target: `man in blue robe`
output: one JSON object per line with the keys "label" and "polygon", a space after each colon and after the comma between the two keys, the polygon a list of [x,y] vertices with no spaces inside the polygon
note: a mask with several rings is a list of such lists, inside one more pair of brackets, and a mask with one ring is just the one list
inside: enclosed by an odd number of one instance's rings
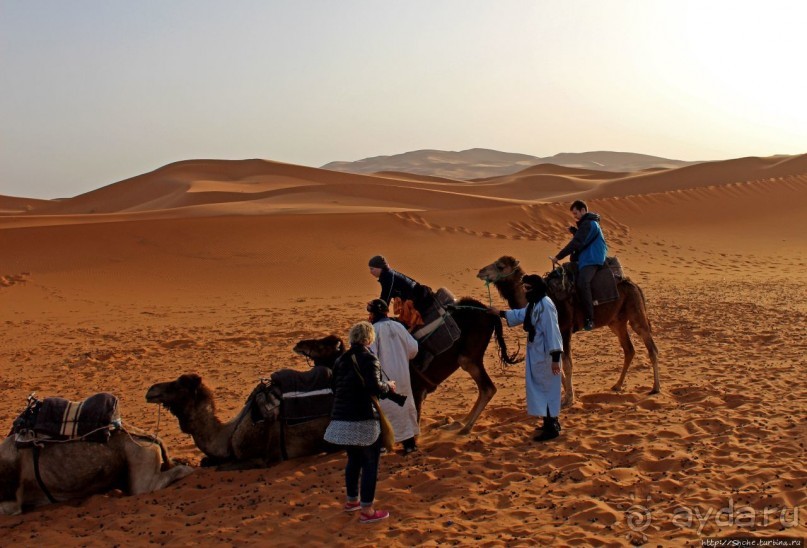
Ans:
{"label": "man in blue robe", "polygon": [[544,441],[556,438],[560,432],[559,414],[561,405],[561,367],[560,363],[563,346],[555,305],[546,294],[548,287],[539,275],[526,275],[522,280],[528,302],[527,308],[506,311],[490,310],[506,320],[509,327],[522,325],[528,336],[526,360],[526,389],[528,412],[532,416],[543,417],[543,431],[534,437],[534,441]]}

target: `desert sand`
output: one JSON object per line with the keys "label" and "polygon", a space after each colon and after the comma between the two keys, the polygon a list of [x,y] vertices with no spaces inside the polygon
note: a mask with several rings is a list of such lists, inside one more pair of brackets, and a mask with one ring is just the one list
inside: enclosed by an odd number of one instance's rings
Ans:
{"label": "desert sand", "polygon": [[[402,174],[357,175],[258,160],[181,162],[71,199],[47,201],[0,197],[0,388],[0,416],[8,429],[30,393],[80,399],[100,390],[118,394],[124,421],[162,436],[173,456],[198,464],[202,455],[169,414],[144,402],[148,386],[196,371],[214,391],[221,419],[233,416],[259,378],[281,368],[307,369],[306,361],[290,352],[296,340],[332,333],[344,336],[379,289],[366,267],[368,257],[382,252],[395,267],[428,285],[491,302],[476,270],[503,255],[516,256],[528,272],[547,272],[549,259],[566,240],[570,200],[583,197],[601,215],[610,250],[645,292],[660,358],[662,393],[651,396],[652,374],[641,341],[623,393],[611,392],[623,360],[616,338],[607,329],[574,335],[576,404],[562,411],[563,434],[557,441],[541,445],[530,440],[537,422],[526,415],[522,365],[502,368],[491,345],[485,365],[499,390],[468,436],[457,435],[458,423],[477,397],[473,382],[461,369],[426,400],[418,454],[383,456],[376,505],[392,513],[388,521],[366,526],[342,511],[344,457],[339,454],[311,456],[259,470],[226,473],[204,468],[160,492],[131,498],[107,494],[0,518],[3,544],[113,545],[146,543],[298,546],[303,544],[622,545],[700,545],[700,537],[740,534],[807,536],[806,406],[807,338],[807,156],[742,159],[631,173],[614,173],[543,165],[501,177],[472,182]],[[506,330],[508,345],[524,344],[523,330]],[[504,307],[494,290],[492,304]]]}

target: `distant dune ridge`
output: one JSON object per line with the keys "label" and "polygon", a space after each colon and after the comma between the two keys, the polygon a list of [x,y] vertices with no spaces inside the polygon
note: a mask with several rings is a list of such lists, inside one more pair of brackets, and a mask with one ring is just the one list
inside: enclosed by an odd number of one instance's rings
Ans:
{"label": "distant dune ridge", "polygon": [[0,222],[9,226],[25,226],[120,220],[233,215],[304,214],[443,211],[529,205],[538,202],[565,201],[660,193],[807,173],[807,155],[760,158],[753,157],[668,168],[646,168],[636,171],[613,171],[547,163],[529,166],[513,174],[467,180],[389,171],[372,174],[349,173],[262,160],[192,160],[179,162],[68,199],[40,200],[0,196]]}
{"label": "distant dune ridge", "polygon": [[538,164],[551,164],[568,167],[617,172],[632,172],[650,168],[675,168],[695,163],[635,153],[603,151],[576,153],[561,153],[554,156],[541,158],[529,155],[504,152],[480,148],[475,148],[462,151],[420,150],[395,155],[371,157],[353,162],[331,162],[321,167],[325,169],[356,173],[372,173],[390,171],[465,180],[508,175]]}

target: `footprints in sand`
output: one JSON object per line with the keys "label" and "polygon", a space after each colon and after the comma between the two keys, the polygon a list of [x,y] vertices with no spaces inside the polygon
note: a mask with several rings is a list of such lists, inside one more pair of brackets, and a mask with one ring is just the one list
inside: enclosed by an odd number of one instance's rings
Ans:
{"label": "footprints in sand", "polygon": [[461,233],[477,237],[497,239],[524,239],[497,233],[486,231],[473,230],[462,226],[447,226],[427,221],[424,217],[411,212],[392,213],[392,215],[406,223],[412,225],[429,230],[450,233]]}
{"label": "footprints in sand", "polygon": [[[563,204],[545,203],[526,205],[520,207],[527,220],[513,221],[507,223],[508,233],[503,233],[469,228],[461,225],[444,225],[428,220],[423,216],[413,212],[397,212],[391,214],[408,225],[415,227],[433,231],[467,235],[482,238],[506,240],[539,240],[548,241],[560,246],[570,238],[567,229],[570,223],[570,218],[567,207]],[[626,244],[630,233],[629,227],[607,216],[603,216],[601,223],[608,236],[609,244],[621,245]]]}

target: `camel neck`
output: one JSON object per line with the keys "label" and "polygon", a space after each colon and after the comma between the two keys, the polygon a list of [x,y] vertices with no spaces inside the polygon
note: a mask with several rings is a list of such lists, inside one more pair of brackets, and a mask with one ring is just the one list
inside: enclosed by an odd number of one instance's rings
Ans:
{"label": "camel neck", "polygon": [[518,275],[514,275],[505,280],[501,280],[495,283],[495,285],[502,298],[506,300],[510,309],[517,309],[524,308],[527,304],[526,296],[521,288],[520,284],[522,276]]}
{"label": "camel neck", "polygon": [[204,403],[196,408],[185,419],[180,419],[182,431],[191,434],[198,448],[208,456],[219,458],[228,458],[230,454],[228,424],[224,424],[216,417],[213,406],[209,403]]}

